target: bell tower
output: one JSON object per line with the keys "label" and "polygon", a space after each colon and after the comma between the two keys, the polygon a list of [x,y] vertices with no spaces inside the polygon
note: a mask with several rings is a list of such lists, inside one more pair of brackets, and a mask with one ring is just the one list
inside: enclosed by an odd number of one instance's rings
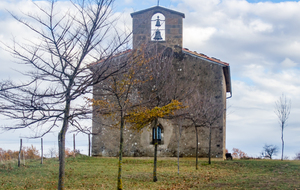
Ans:
{"label": "bell tower", "polygon": [[176,11],[159,6],[156,6],[151,8],[132,13],[131,16],[133,20],[133,50],[143,44],[152,43],[156,42],[167,47],[173,48],[176,46],[182,47],[183,18],[185,18],[184,14]]}

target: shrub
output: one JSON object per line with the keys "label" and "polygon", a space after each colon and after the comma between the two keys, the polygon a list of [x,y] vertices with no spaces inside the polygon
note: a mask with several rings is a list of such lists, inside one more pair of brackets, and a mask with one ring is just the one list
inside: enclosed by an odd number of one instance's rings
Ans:
{"label": "shrub", "polygon": [[[40,158],[39,151],[32,145],[29,147],[23,147],[22,150],[21,154],[22,158],[25,157],[25,159],[36,159]],[[18,159],[19,153],[19,151],[5,150],[4,151],[1,147],[0,149],[0,160],[5,161],[11,160]]]}
{"label": "shrub", "polygon": [[300,152],[299,152],[297,153],[296,154],[296,155],[294,159],[295,160],[300,160]]}
{"label": "shrub", "polygon": [[246,158],[249,156],[244,152],[242,151],[237,148],[233,148],[232,151],[233,152],[232,155],[233,158],[238,158],[239,159]]}
{"label": "shrub", "polygon": [[24,150],[25,159],[39,159],[40,157],[39,151],[32,145],[29,147],[25,147]]}

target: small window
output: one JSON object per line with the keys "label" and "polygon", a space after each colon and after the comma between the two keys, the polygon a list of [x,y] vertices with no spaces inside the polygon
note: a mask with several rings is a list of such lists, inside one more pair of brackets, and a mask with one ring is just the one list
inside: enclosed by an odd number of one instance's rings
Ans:
{"label": "small window", "polygon": [[155,140],[157,138],[158,141],[161,141],[161,129],[158,125],[157,130],[155,135],[155,128],[153,128],[153,133],[152,131],[153,136],[153,140]]}
{"label": "small window", "polygon": [[163,135],[163,130],[160,124],[158,127],[157,125],[157,129],[155,132],[155,128],[152,128],[152,143],[153,145],[156,138],[158,143],[158,144],[162,144],[162,140],[163,136],[162,133]]}

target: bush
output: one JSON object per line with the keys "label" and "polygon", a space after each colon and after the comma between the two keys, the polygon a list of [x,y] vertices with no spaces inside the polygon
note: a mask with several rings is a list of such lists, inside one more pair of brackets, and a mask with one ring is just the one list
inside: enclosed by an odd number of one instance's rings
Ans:
{"label": "bush", "polygon": [[16,151],[8,150],[7,151],[2,149],[1,147],[0,150],[0,160],[5,161],[6,161],[14,159],[18,159],[18,153],[20,152]]}
{"label": "bush", "polygon": [[80,150],[75,150],[75,154],[74,155],[74,151],[72,151],[68,148],[66,148],[65,151],[65,155],[66,157],[70,157],[78,154],[80,154]]}
{"label": "bush", "polygon": [[40,157],[39,151],[32,145],[29,147],[24,147],[24,151],[25,159],[39,159]]}
{"label": "bush", "polygon": [[246,158],[249,156],[244,152],[242,151],[237,148],[233,148],[232,150],[233,154],[232,152],[232,157],[234,158],[241,159]]}
{"label": "bush", "polygon": [[[21,155],[22,159],[24,155],[25,159],[38,159],[40,158],[39,151],[32,145],[29,147],[23,147],[22,150]],[[5,150],[4,151],[1,147],[0,149],[0,160],[5,161],[11,160],[18,159],[19,153],[19,151]]]}

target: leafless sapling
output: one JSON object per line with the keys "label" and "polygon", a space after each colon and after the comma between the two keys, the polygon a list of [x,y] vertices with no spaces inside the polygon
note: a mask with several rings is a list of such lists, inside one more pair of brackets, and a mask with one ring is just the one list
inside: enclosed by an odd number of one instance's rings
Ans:
{"label": "leafless sapling", "polygon": [[284,143],[283,132],[287,124],[287,120],[288,120],[290,114],[291,104],[291,100],[286,98],[286,97],[283,93],[282,95],[275,103],[275,113],[277,116],[278,117],[281,131],[281,139],[282,145],[281,156],[281,160],[283,160],[284,152]]}
{"label": "leafless sapling", "polygon": [[197,128],[202,127],[207,128],[209,129],[208,142],[209,145],[208,150],[208,159],[209,157],[208,163],[211,164],[211,150],[212,132],[212,128],[219,128],[218,124],[223,117],[224,117],[225,109],[223,104],[220,100],[216,98],[213,91],[209,89],[206,85],[207,88],[200,88],[203,89],[200,93],[199,89],[194,92],[188,103],[189,107],[189,113],[191,113],[186,116],[186,118],[191,120],[192,121],[195,128],[196,134],[196,169],[198,169],[198,132]]}

